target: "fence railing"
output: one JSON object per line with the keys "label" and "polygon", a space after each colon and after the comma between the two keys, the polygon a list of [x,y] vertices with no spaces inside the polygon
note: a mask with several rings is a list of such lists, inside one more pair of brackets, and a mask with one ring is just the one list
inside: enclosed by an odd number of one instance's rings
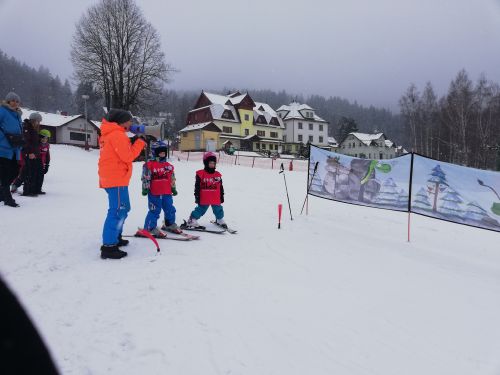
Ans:
{"label": "fence railing", "polygon": [[[231,165],[265,169],[279,169],[282,163],[286,171],[307,171],[308,167],[308,159],[301,159],[279,158],[235,154],[233,155],[229,155],[223,152],[218,152],[218,163],[222,165]],[[172,154],[174,159],[181,161],[202,161],[204,152],[188,151],[184,152],[180,151],[173,151]]]}

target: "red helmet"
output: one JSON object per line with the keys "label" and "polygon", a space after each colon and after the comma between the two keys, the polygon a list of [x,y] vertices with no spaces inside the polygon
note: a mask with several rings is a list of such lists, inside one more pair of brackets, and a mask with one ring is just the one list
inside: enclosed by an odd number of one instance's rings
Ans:
{"label": "red helmet", "polygon": [[[216,161],[217,159],[217,157],[215,153],[211,152],[205,152],[203,155],[203,162],[212,160],[212,161]],[[209,159],[210,157],[210,160]]]}

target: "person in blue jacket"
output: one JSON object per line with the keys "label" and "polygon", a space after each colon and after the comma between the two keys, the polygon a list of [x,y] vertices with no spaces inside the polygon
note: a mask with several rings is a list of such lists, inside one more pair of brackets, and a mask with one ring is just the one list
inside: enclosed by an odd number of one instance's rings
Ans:
{"label": "person in blue jacket", "polygon": [[3,201],[5,205],[12,207],[17,207],[19,206],[12,197],[10,190],[10,185],[17,176],[19,171],[18,162],[20,155],[21,148],[23,144],[22,125],[20,105],[20,98],[15,92],[10,92],[5,96],[5,101],[0,107],[0,202]]}

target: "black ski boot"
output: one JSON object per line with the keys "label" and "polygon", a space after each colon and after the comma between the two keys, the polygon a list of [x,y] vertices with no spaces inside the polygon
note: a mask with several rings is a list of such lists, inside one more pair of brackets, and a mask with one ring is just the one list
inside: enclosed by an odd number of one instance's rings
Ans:
{"label": "black ski boot", "polygon": [[6,186],[2,186],[1,189],[2,200],[4,201],[4,205],[12,207],[19,207],[19,205],[12,197],[9,186],[5,187]]}
{"label": "black ski boot", "polygon": [[127,246],[129,244],[129,240],[123,239],[121,234],[118,239],[118,243],[117,245],[118,247]]}
{"label": "black ski boot", "polygon": [[120,259],[126,256],[127,256],[127,252],[120,250],[117,245],[113,245],[109,246],[102,245],[101,248],[101,258],[104,259]]}

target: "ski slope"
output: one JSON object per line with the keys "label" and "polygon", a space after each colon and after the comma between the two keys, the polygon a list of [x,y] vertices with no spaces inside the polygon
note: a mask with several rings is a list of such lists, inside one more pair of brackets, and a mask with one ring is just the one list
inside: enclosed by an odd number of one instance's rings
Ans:
{"label": "ski slope", "polygon": [[[54,145],[52,149],[52,161],[44,189],[48,195],[39,198],[17,197],[21,209],[0,206],[1,230],[0,273],[21,300],[41,332],[57,364],[63,374],[301,375],[351,374],[355,375],[500,374],[500,234],[412,215],[412,243],[407,242],[407,214],[338,203],[313,197],[309,198],[309,215],[298,215],[306,192],[306,172],[286,172],[294,221],[290,220],[282,175],[275,171],[220,164],[225,190],[225,220],[240,232],[236,235],[201,234],[201,240],[186,242],[162,240],[160,256],[148,239],[132,239],[127,249],[129,256],[119,261],[100,260],[101,230],[107,208],[107,194],[98,188],[97,167],[98,151],[86,152],[75,147]],[[194,207],[194,172],[202,167],[200,162],[174,162],[179,195],[174,198],[179,224]],[[148,200],[140,194],[140,164],[136,162],[130,188],[132,208],[123,232],[132,233],[144,222]],[[277,203],[284,203],[282,229],[277,229]],[[212,217],[210,209],[200,221],[207,223]]]}

